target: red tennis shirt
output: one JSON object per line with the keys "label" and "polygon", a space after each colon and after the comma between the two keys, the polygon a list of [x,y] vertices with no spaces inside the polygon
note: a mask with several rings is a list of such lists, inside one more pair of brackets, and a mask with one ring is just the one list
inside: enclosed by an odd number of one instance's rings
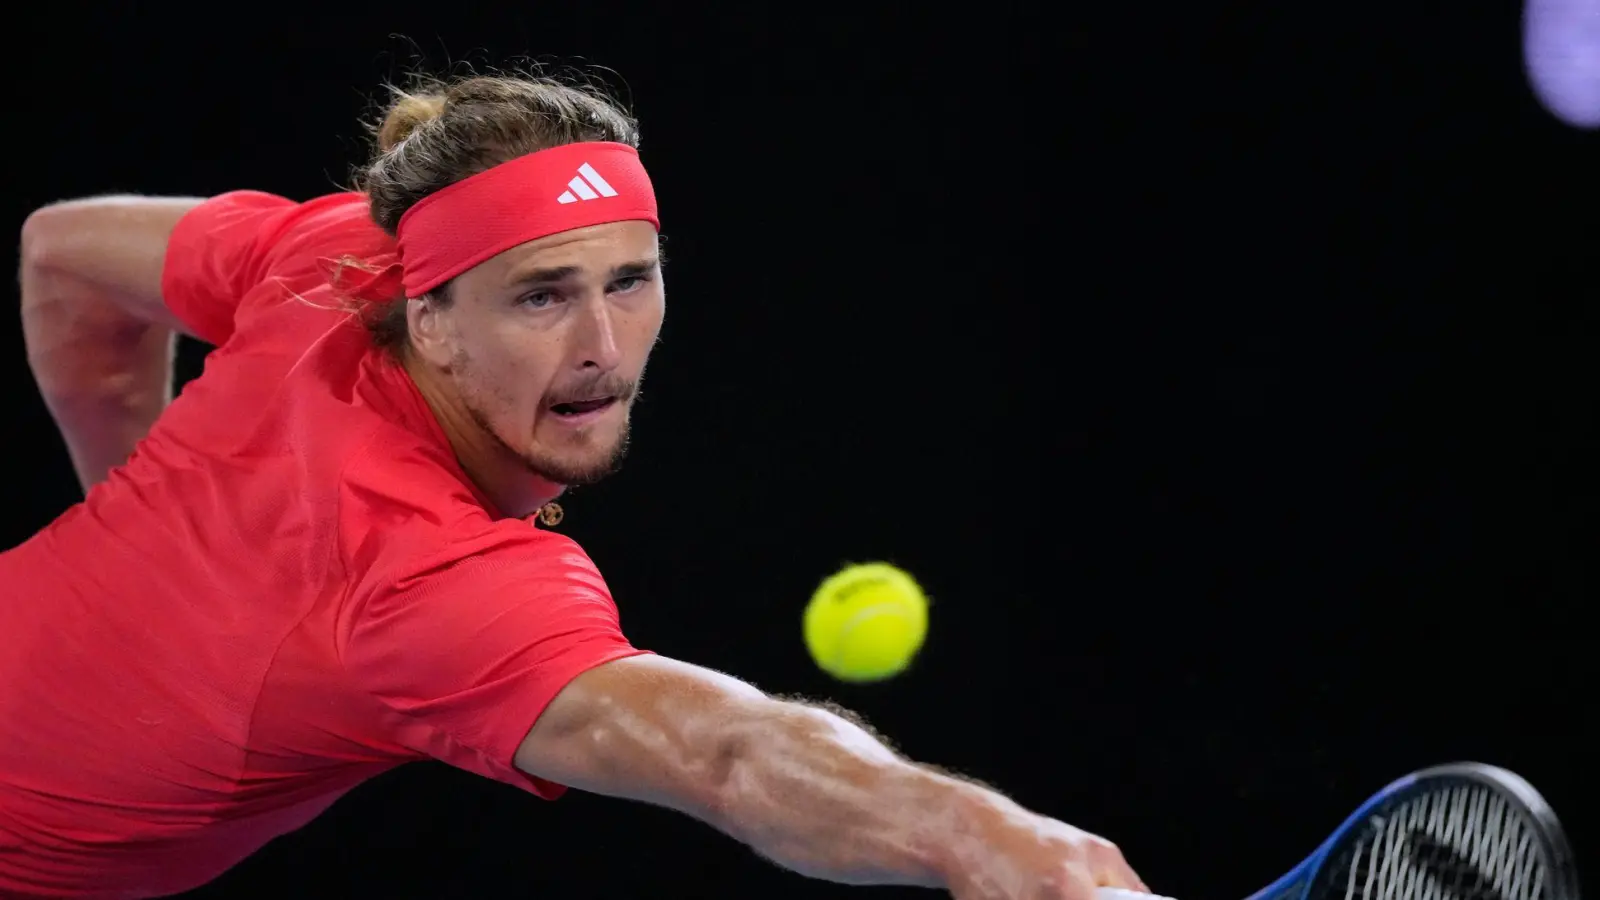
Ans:
{"label": "red tennis shirt", "polygon": [[299,203],[258,192],[235,192],[209,200],[184,217],[171,239],[163,277],[164,298],[177,317],[217,348],[126,463],[40,534],[0,556],[0,896],[142,897],[180,892],[210,881],[274,837],[302,826],[359,782],[408,761],[432,758],[554,799],[563,789],[514,769],[513,754],[547,704],[576,674],[634,653],[606,585],[587,555],[570,539],[497,514],[460,468],[439,425],[412,382],[334,302],[318,259],[386,254],[393,244],[369,219],[363,197],[346,193]]}

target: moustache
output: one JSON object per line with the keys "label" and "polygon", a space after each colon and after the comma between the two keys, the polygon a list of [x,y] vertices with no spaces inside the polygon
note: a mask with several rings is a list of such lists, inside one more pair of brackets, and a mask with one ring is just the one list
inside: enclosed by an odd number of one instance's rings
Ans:
{"label": "moustache", "polygon": [[638,392],[638,381],[613,374],[596,377],[565,386],[549,395],[547,406],[577,403],[606,399],[612,399],[619,402],[632,401]]}

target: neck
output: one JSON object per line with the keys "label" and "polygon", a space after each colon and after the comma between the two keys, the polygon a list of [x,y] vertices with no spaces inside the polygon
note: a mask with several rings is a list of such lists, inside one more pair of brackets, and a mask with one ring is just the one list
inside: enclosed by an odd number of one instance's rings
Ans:
{"label": "neck", "polygon": [[470,414],[451,382],[425,364],[407,355],[402,365],[425,400],[446,436],[458,461],[469,478],[501,515],[524,518],[534,513],[561,494],[564,488],[530,472],[526,463],[508,449]]}

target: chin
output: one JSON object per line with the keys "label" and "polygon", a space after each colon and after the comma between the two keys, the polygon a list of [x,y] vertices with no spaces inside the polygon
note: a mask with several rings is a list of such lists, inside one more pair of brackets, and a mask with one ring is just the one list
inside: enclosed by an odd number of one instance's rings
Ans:
{"label": "chin", "polygon": [[593,448],[577,453],[534,453],[525,458],[528,467],[535,476],[557,486],[566,487],[592,484],[615,472],[620,466],[626,451],[626,440],[616,442],[604,452],[597,452]]}
{"label": "chin", "polygon": [[627,418],[623,418],[620,423],[607,427],[607,423],[595,423],[594,427],[579,430],[560,428],[546,441],[535,440],[523,457],[529,469],[537,476],[557,485],[576,486],[594,483],[617,470],[626,454],[629,443],[629,427]]}
{"label": "chin", "polygon": [[557,492],[570,487],[579,487],[595,484],[616,471],[617,466],[604,461],[554,460],[529,460],[530,469],[536,477],[552,485],[553,490]]}

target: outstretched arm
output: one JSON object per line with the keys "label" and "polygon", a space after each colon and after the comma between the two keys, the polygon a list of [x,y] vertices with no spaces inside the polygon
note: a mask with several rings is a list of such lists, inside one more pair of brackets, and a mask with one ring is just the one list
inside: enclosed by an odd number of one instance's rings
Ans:
{"label": "outstretched arm", "polygon": [[103,479],[111,468],[124,463],[170,399],[172,354],[179,325],[162,301],[161,278],[168,240],[179,218],[201,201],[184,198],[107,197],[58,203],[35,211],[24,224],[21,246],[21,314],[29,362],[43,398],[63,436],[84,490]]}
{"label": "outstretched arm", "polygon": [[1028,811],[995,792],[902,759],[858,725],[834,713],[808,705],[775,699],[736,679],[677,661],[642,655],[606,664],[577,677],[550,705],[521,746],[515,762],[524,772],[592,792],[646,801],[688,813],[741,840],[766,857],[797,872],[842,883],[915,885],[947,888],[959,898],[1089,898],[1093,885],[1143,888],[1113,845],[1099,838]]}

